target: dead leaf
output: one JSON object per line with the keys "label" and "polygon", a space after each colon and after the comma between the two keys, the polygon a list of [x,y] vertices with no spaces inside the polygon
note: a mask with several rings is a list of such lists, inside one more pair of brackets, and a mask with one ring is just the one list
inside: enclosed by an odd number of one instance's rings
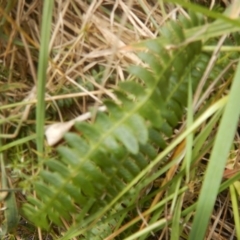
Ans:
{"label": "dead leaf", "polygon": [[[91,112],[86,112],[88,113],[85,113],[72,120],[65,122],[56,123],[49,125],[45,127],[45,134],[47,142],[49,146],[53,146],[59,142],[63,137],[65,133],[66,133],[74,126],[75,122],[79,122],[84,121],[90,118],[91,118]],[[102,106],[98,108],[98,111],[106,111],[106,107],[104,106]]]}

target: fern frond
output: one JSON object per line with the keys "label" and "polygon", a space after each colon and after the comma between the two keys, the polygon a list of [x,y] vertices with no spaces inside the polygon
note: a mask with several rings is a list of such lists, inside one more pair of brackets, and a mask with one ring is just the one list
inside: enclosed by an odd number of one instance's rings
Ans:
{"label": "fern frond", "polygon": [[81,215],[81,208],[91,200],[93,204],[87,210],[86,215],[97,211],[108,204],[124,187],[128,183],[138,175],[157,154],[156,146],[163,149],[166,145],[165,138],[171,136],[174,129],[183,115],[187,100],[188,78],[190,74],[195,89],[209,60],[209,55],[201,51],[201,41],[196,41],[180,45],[185,42],[184,29],[200,25],[203,21],[198,15],[192,15],[191,20],[183,19],[178,23],[171,23],[163,32],[163,36],[143,43],[144,52],[139,53],[139,57],[147,64],[146,68],[139,66],[133,66],[128,70],[137,80],[120,83],[115,93],[122,104],[118,105],[110,100],[105,101],[109,113],[98,113],[94,123],[76,123],[76,129],[82,134],[67,133],[65,138],[69,146],[58,148],[61,159],[52,159],[45,162],[46,169],[40,171],[39,179],[33,183],[37,198],[29,197],[29,203],[25,204],[23,209],[26,216],[38,226],[48,229],[50,222],[62,226],[61,217],[78,224],[85,216]]}

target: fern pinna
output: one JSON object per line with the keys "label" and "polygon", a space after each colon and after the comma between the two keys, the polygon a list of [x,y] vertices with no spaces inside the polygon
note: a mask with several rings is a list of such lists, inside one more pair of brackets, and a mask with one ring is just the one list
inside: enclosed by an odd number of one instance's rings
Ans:
{"label": "fern pinna", "polygon": [[[139,53],[139,57],[146,63],[148,67],[136,66],[130,67],[129,71],[137,80],[128,81],[120,83],[115,93],[121,104],[117,104],[109,100],[105,101],[108,113],[98,113],[94,123],[79,123],[74,127],[81,132],[81,136],[70,132],[64,136],[69,146],[62,146],[58,149],[61,159],[47,159],[44,164],[45,168],[41,170],[37,179],[32,183],[36,193],[36,197],[28,197],[28,203],[24,205],[23,209],[26,216],[37,225],[48,230],[50,222],[63,227],[62,219],[82,228],[94,221],[94,214],[107,205],[124,187],[128,183],[138,175],[157,154],[158,148],[163,149],[166,145],[164,138],[172,135],[173,129],[182,117],[187,100],[187,93],[189,77],[191,74],[192,86],[195,89],[208,62],[209,56],[201,51],[201,41],[193,41],[185,45],[184,30],[202,24],[202,20],[197,16],[192,16],[191,20],[183,19],[177,23],[173,22],[162,30],[162,36],[154,40],[146,41],[142,44],[145,51]],[[87,239],[95,239],[88,236]],[[84,222],[84,218],[89,220]]]}

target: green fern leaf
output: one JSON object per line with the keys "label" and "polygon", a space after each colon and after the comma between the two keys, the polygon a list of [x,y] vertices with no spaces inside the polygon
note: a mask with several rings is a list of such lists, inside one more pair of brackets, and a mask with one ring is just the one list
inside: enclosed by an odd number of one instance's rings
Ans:
{"label": "green fern leaf", "polygon": [[[72,223],[79,224],[76,219],[89,221],[86,215],[99,211],[109,203],[124,187],[128,183],[137,176],[157,154],[157,149],[163,149],[166,145],[165,138],[171,136],[174,128],[182,117],[187,103],[188,75],[191,75],[194,90],[195,89],[209,60],[209,56],[201,51],[201,42],[192,42],[186,45],[178,45],[185,41],[184,29],[200,25],[202,21],[199,16],[192,15],[192,20],[183,20],[178,23],[173,23],[163,30],[163,36],[157,39],[144,42],[143,47],[147,50],[138,54],[148,67],[134,66],[129,68],[129,73],[135,76],[136,81],[128,81],[120,83],[115,93],[121,104],[116,104],[109,100],[104,101],[109,113],[98,113],[94,123],[76,123],[76,130],[80,132],[81,136],[70,132],[64,136],[69,146],[58,148],[61,159],[53,159],[46,161],[47,170],[40,170],[39,179],[34,184],[37,195],[36,199],[30,197],[28,202],[23,209],[28,218],[40,227],[48,228],[50,221],[61,226],[61,216],[67,219],[72,219]],[[91,234],[98,234],[94,228],[92,233],[86,233],[87,239],[92,239]],[[86,209],[83,216],[81,208]],[[91,204],[87,205],[90,200]]]}

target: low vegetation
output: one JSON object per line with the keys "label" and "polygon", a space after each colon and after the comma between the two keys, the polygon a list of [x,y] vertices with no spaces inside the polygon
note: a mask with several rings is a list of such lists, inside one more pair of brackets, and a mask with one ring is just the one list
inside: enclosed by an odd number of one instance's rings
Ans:
{"label": "low vegetation", "polygon": [[0,106],[1,216],[1,239],[106,239],[141,239],[240,239],[239,196],[240,192],[239,171],[239,135],[238,131],[240,107],[239,26],[240,3],[236,0],[231,3],[224,1],[182,1],[178,0],[164,1],[97,1],[93,0],[39,1],[10,0],[0,2],[0,39],[1,43],[0,74]]}

